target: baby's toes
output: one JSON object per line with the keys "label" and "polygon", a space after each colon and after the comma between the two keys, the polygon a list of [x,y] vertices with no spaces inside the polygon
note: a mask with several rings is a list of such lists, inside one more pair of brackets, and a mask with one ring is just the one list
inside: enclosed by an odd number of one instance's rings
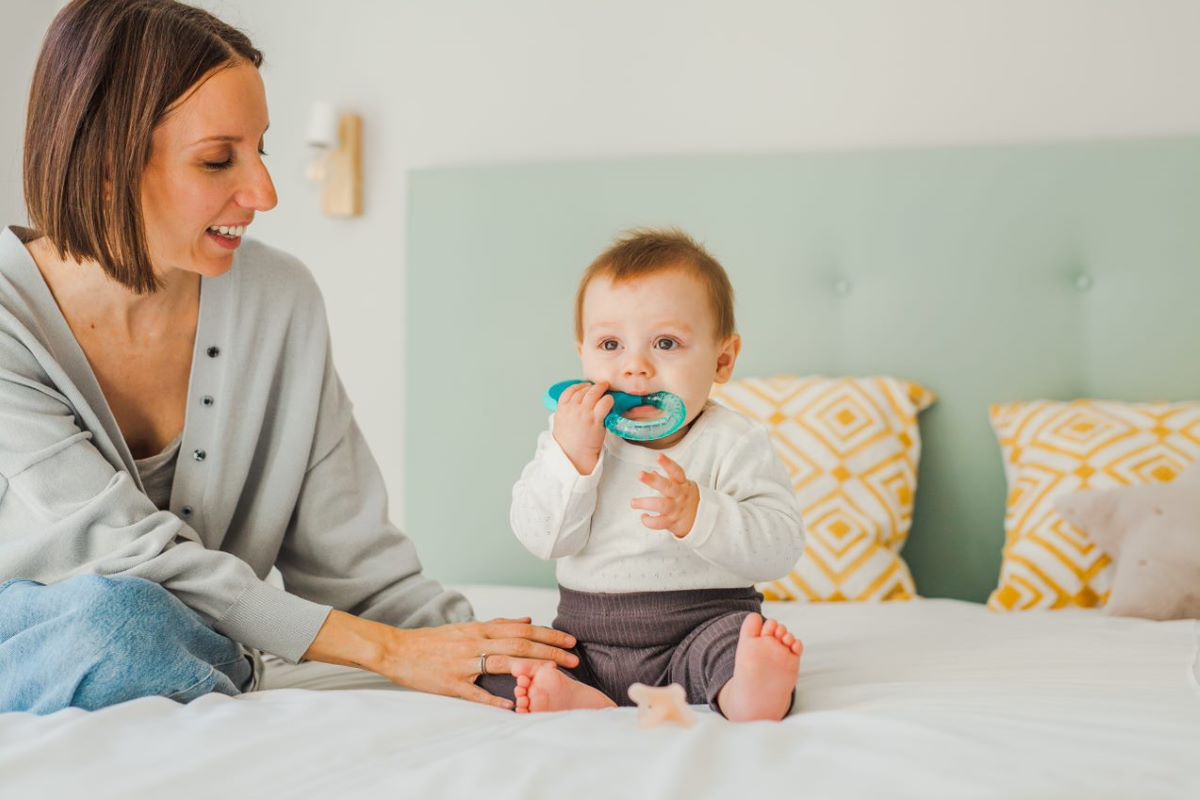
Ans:
{"label": "baby's toes", "polygon": [[779,624],[773,619],[767,619],[763,626],[761,635],[765,637],[774,636],[777,628]]}

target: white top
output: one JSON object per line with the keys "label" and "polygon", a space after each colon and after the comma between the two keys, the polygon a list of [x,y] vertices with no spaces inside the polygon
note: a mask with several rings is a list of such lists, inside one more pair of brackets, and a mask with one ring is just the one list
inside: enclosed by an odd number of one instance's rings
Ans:
{"label": "white top", "polygon": [[165,447],[160,453],[141,459],[135,459],[135,465],[141,478],[145,493],[159,510],[168,509],[177,460],[182,440],[182,433],[176,439]]}
{"label": "white top", "polygon": [[[600,459],[590,476],[581,476],[551,434],[553,424],[539,436],[536,453],[514,487],[510,521],[515,535],[530,552],[542,559],[556,559],[559,585],[578,591],[621,592],[744,587],[757,582],[778,579],[792,570],[802,551],[804,538],[800,511],[786,471],[773,450],[766,428],[723,406],[709,402],[680,442],[662,451],[629,443],[609,432]],[[655,461],[661,452],[677,462],[700,488],[700,502],[692,530],[684,538],[643,526],[640,511],[629,506],[633,499],[658,495],[638,479],[642,470],[661,470]]]}

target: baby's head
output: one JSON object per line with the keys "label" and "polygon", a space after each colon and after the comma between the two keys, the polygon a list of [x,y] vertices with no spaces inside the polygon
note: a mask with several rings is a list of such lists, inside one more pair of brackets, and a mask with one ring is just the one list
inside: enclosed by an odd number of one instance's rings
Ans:
{"label": "baby's head", "polygon": [[[722,383],[730,379],[742,344],[735,327],[733,290],[724,268],[694,240],[680,230],[657,229],[631,231],[596,259],[583,275],[576,298],[576,337],[585,378],[594,382],[607,381],[614,390],[639,395],[665,390],[681,397],[686,405],[688,424],[700,413],[714,383]],[[657,416],[649,409],[635,409],[630,418]],[[666,446],[682,437],[687,428],[655,445]]]}

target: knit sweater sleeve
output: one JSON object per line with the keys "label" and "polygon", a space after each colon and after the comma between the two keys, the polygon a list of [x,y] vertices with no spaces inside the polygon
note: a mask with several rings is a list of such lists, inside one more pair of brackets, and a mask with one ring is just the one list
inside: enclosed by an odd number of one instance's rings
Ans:
{"label": "knit sweater sleeve", "polygon": [[604,469],[605,457],[604,452],[589,475],[580,475],[553,436],[553,414],[549,429],[539,435],[534,458],[526,465],[513,488],[509,522],[518,540],[535,556],[544,560],[557,559],[580,552],[588,542],[592,516],[596,507],[598,486]]}
{"label": "knit sweater sleeve", "polygon": [[297,501],[276,563],[289,590],[303,597],[369,619],[401,627],[423,627],[470,620],[474,614],[466,598],[424,575],[413,541],[389,520],[387,490],[378,466],[354,418],[352,405],[335,370],[330,349],[327,345],[321,397],[312,449]]}
{"label": "knit sweater sleeve", "polygon": [[714,487],[701,486],[698,510],[692,529],[680,541],[708,561],[754,582],[778,579],[793,569],[803,550],[804,532],[800,511],[786,471],[774,452],[768,432],[760,426],[753,426],[735,441],[720,461]]}

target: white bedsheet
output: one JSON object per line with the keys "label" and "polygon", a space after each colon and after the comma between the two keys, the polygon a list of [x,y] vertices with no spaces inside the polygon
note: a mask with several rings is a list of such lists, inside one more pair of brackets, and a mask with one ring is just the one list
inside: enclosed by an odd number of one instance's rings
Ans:
{"label": "white bedsheet", "polygon": [[[215,695],[183,707],[162,699],[144,699],[92,714],[71,710],[47,717],[0,715],[0,797],[289,797],[616,798],[715,797],[904,798],[1200,798],[1200,697],[1197,622],[1160,623],[1110,618],[1089,611],[995,615],[977,605],[942,599],[903,604],[770,605],[768,613],[786,622],[806,643],[796,713],[781,723],[731,724],[702,708],[696,728],[639,730],[634,709],[520,716],[459,701],[408,692],[263,692],[234,699]],[[556,600],[552,591],[495,587],[466,588],[481,617],[529,615],[548,623]]]}

